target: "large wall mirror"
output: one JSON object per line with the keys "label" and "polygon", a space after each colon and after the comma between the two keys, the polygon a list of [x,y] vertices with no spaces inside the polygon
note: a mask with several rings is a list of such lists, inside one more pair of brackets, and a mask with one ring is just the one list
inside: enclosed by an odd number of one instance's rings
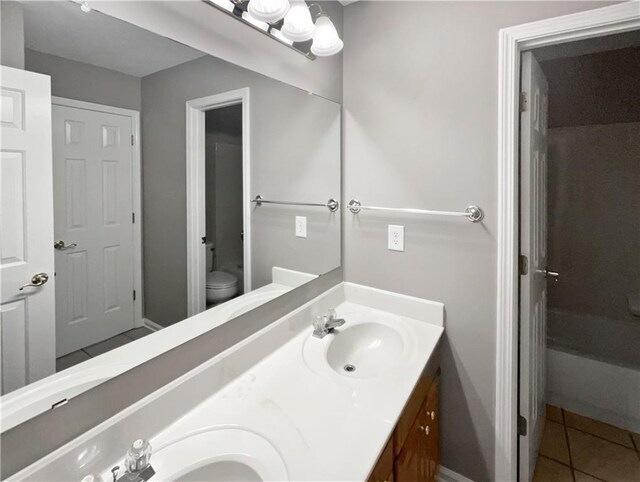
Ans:
{"label": "large wall mirror", "polygon": [[[23,17],[24,29],[3,26],[2,66],[2,201],[1,427],[5,431],[159,354],[263,304],[340,266],[340,249],[340,105],[201,52],[122,21],[68,1],[2,2],[3,18],[9,7]],[[24,58],[23,68],[7,67],[3,59]]]}

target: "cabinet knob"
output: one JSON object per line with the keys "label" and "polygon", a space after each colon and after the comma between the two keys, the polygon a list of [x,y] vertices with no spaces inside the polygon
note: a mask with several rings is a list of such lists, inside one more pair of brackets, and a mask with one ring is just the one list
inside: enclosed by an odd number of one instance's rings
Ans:
{"label": "cabinet knob", "polygon": [[435,420],[435,411],[431,411],[430,415],[432,420]]}
{"label": "cabinet knob", "polygon": [[430,431],[430,427],[428,425],[426,426],[421,426],[419,427],[420,431],[422,431],[427,435],[429,435]]}

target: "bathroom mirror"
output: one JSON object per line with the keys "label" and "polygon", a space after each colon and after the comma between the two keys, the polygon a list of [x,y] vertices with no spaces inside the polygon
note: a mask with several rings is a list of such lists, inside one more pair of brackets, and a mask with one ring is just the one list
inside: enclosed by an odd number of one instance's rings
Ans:
{"label": "bathroom mirror", "polygon": [[[80,1],[10,2],[11,14],[23,17],[24,30],[3,24],[2,66],[2,225],[1,426],[4,431],[182,343],[290,291],[340,265],[340,105],[93,10]],[[10,6],[2,1],[4,18]]]}

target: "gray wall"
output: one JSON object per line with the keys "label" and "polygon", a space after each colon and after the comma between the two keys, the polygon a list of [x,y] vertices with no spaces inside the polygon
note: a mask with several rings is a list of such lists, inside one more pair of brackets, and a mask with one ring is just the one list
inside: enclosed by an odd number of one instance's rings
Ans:
{"label": "gray wall", "polygon": [[[498,53],[498,30],[504,27],[602,6],[595,2],[387,2],[358,2],[345,8],[344,96],[345,202],[352,197],[382,206],[409,206],[428,209],[459,210],[474,202],[486,211],[486,220],[479,225],[458,219],[388,216],[361,213],[358,217],[345,213],[345,274],[347,280],[446,303],[446,340],[442,352],[441,444],[443,465],[476,481],[493,479],[494,452],[496,288]],[[406,225],[404,254],[386,250],[388,223]]]}
{"label": "gray wall", "polygon": [[569,126],[640,122],[640,48],[626,48],[622,49],[569,58],[554,59],[540,64],[549,82],[549,128]]}
{"label": "gray wall", "polygon": [[22,6],[20,3],[11,1],[1,1],[0,6],[0,64],[11,67],[20,69],[24,69],[24,23]]}
{"label": "gray wall", "polygon": [[136,77],[111,70],[31,50],[25,49],[25,70],[46,74],[51,76],[52,95],[77,100],[141,111],[141,79]]}
{"label": "gray wall", "polygon": [[560,282],[549,285],[548,307],[578,316],[573,322],[564,318],[555,321],[553,317],[549,320],[548,335],[552,342],[601,358],[640,366],[640,319],[630,314],[627,307],[627,295],[640,292],[640,122],[549,129],[549,234],[549,266],[561,273]]}
{"label": "gray wall", "polygon": [[[145,316],[155,322],[167,325],[186,318],[187,312],[186,273],[186,215],[185,104],[188,100],[245,87],[250,87],[251,172],[252,194],[287,200],[326,200],[330,197],[340,197],[340,106],[287,85],[212,57],[204,57],[148,76],[142,79],[144,210]],[[318,208],[292,210],[266,205],[252,209],[252,269],[254,289],[270,282],[272,265],[315,273],[324,273],[340,264],[340,215]],[[303,213],[309,216],[309,238],[303,240],[294,237],[294,215]]]}

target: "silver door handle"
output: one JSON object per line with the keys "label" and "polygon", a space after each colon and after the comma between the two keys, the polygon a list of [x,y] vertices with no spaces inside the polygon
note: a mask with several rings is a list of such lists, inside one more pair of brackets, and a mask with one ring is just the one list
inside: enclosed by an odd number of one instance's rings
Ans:
{"label": "silver door handle", "polygon": [[70,245],[65,245],[65,241],[61,240],[54,243],[54,247],[55,249],[63,251],[68,249],[72,249],[78,246],[76,243],[68,244]]}
{"label": "silver door handle", "polygon": [[23,285],[23,286],[18,289],[21,291],[27,287],[39,287],[43,285],[47,282],[49,278],[48,274],[44,273],[39,273],[35,275],[31,278],[31,283]]}
{"label": "silver door handle", "polygon": [[551,271],[546,268],[543,270],[537,270],[537,272],[542,274],[546,277],[544,278],[549,278],[553,279],[554,283],[558,281],[560,276],[558,272]]}

